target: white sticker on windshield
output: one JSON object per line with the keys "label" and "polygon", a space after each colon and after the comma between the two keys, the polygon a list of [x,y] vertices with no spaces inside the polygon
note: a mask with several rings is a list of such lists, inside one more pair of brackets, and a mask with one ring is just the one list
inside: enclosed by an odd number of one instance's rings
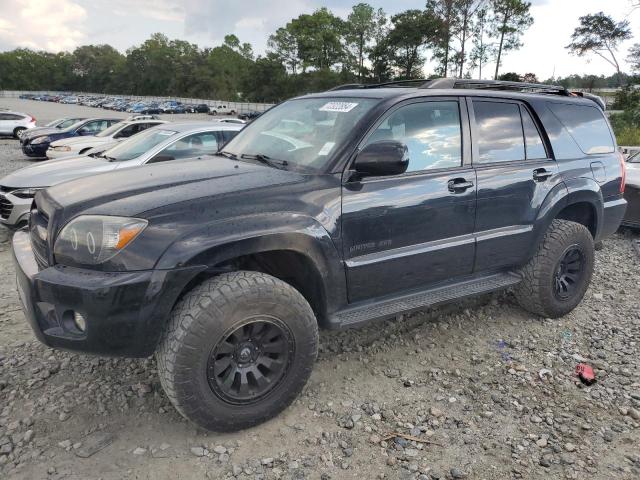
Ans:
{"label": "white sticker on windshield", "polygon": [[318,156],[324,156],[328,155],[334,146],[336,142],[326,142],[323,146],[318,153]]}
{"label": "white sticker on windshield", "polygon": [[333,112],[338,112],[345,113],[350,111],[358,105],[358,103],[344,102],[337,102],[328,102],[318,110],[322,111]]}

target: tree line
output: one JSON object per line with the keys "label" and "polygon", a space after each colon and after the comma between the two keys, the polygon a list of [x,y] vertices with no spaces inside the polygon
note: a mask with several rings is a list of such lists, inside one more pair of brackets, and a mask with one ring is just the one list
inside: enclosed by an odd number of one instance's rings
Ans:
{"label": "tree line", "polygon": [[[255,55],[252,45],[242,42],[236,35],[227,35],[222,45],[204,48],[157,33],[141,44],[130,48],[123,54],[108,45],[84,45],[71,52],[52,53],[21,48],[0,54],[0,89],[77,91],[139,95],[166,95],[233,100],[274,102],[302,93],[326,89],[341,83],[367,83],[424,77],[424,67],[427,61],[432,61],[433,77],[449,76],[482,78],[487,76],[486,65],[492,63],[496,68],[489,73],[495,78],[501,78],[500,69],[505,54],[522,46],[521,36],[532,24],[531,3],[523,0],[427,0],[423,9],[410,9],[391,16],[367,3],[355,4],[345,20],[324,7],[294,18],[270,35],[265,54]],[[599,13],[595,21],[581,19],[581,32],[576,29],[569,50],[577,55],[597,54],[608,58],[609,53],[614,56],[610,63],[617,66],[618,79],[623,78],[615,53],[619,43],[631,36],[627,23],[610,20],[615,28],[613,38]],[[531,73],[519,77],[538,80]],[[636,44],[636,57],[640,56],[640,46]]]}

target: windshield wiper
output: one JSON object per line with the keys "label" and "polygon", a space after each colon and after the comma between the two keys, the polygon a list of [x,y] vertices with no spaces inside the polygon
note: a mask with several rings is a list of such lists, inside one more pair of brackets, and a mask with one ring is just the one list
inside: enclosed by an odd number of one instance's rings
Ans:
{"label": "windshield wiper", "polygon": [[216,153],[218,154],[216,155],[220,155],[230,159],[237,160],[237,155],[233,153],[226,151],[220,151]]}
{"label": "windshield wiper", "polygon": [[239,158],[253,160],[257,160],[262,163],[270,166],[275,168],[284,169],[288,166],[288,162],[285,160],[281,160],[273,159],[266,155],[262,154],[242,154]]}

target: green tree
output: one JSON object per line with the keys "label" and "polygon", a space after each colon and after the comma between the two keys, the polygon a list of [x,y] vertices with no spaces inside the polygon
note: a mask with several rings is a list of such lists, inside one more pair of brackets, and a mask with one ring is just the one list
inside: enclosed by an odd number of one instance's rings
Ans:
{"label": "green tree", "polygon": [[399,76],[404,79],[423,77],[421,70],[424,64],[423,49],[427,43],[433,43],[437,37],[439,21],[432,14],[421,10],[413,9],[394,15],[391,19],[392,28],[388,35],[387,41],[392,53],[392,62]]}
{"label": "green tree", "polygon": [[632,70],[636,73],[640,75],[640,43],[636,43],[630,48],[627,60],[631,65]]}
{"label": "green tree", "polygon": [[479,9],[476,15],[476,21],[473,30],[473,47],[469,57],[471,70],[479,67],[478,78],[482,79],[482,67],[495,55],[495,45],[490,42],[488,42],[486,36],[488,24],[488,9],[484,6]]}
{"label": "green tree", "polygon": [[454,33],[459,27],[459,20],[456,10],[458,0],[427,0],[426,6],[426,10],[428,14],[433,16],[438,22],[438,29],[434,44],[434,56],[438,61],[440,65],[440,72],[441,76],[446,77],[449,71],[451,44]]}
{"label": "green tree", "polygon": [[293,75],[297,74],[297,70],[300,60],[300,54],[297,35],[293,32],[293,28],[290,23],[285,27],[281,27],[273,34],[269,37],[267,45],[270,50],[286,67]]}
{"label": "green tree", "polygon": [[533,19],[530,13],[531,3],[521,0],[491,0],[492,15],[490,19],[490,35],[499,39],[498,43],[494,78],[498,79],[499,69],[501,65],[503,52],[515,50],[522,46],[520,39],[523,32],[533,24]]}
{"label": "green tree", "polygon": [[500,75],[499,74],[498,80],[507,81],[511,81],[518,82],[522,81],[522,79],[519,74],[518,74],[514,72],[507,72],[509,73],[504,73]]}
{"label": "green tree", "polygon": [[81,89],[87,92],[115,92],[123,87],[120,82],[126,58],[115,49],[109,45],[87,45],[76,48],[72,54],[73,68],[74,75],[81,77]]}
{"label": "green tree", "polygon": [[473,37],[476,31],[475,24],[478,20],[478,16],[483,10],[486,0],[457,0],[455,7],[458,20],[458,27],[454,33],[454,35],[458,40],[460,47],[456,55],[458,66],[457,74],[461,79],[464,75],[464,66],[468,60],[467,45],[468,41]]}
{"label": "green tree", "polygon": [[614,67],[619,77],[619,84],[623,83],[619,63],[616,57],[618,47],[621,42],[632,37],[631,31],[627,20],[616,22],[613,18],[601,12],[580,17],[580,23],[572,35],[572,42],[566,47],[571,53],[581,57],[591,53],[596,54]]}
{"label": "green tree", "polygon": [[370,5],[366,3],[360,3],[352,7],[352,10],[348,16],[345,26],[345,33],[346,41],[357,61],[357,65],[356,70],[358,78],[361,81],[365,73],[364,68],[364,60],[368,44],[372,38],[374,31],[376,18],[374,8]]}
{"label": "green tree", "polygon": [[372,75],[374,80],[378,82],[388,81],[392,76],[391,67],[391,49],[388,42],[389,24],[387,16],[381,7],[374,15],[372,30],[372,45],[369,52],[369,57],[372,67]]}

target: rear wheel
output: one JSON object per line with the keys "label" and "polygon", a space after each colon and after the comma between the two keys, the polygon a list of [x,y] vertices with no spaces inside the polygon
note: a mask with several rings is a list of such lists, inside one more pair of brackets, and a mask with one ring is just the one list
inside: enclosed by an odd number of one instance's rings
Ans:
{"label": "rear wheel", "polygon": [[26,129],[25,127],[16,127],[13,131],[13,136],[14,138],[19,139],[21,135]]}
{"label": "rear wheel", "polygon": [[564,220],[554,220],[545,235],[535,255],[522,270],[523,279],[514,292],[521,306],[531,312],[545,317],[556,318],[569,313],[580,303],[589,285],[592,276],[594,264],[594,242],[590,232],[584,225]]}
{"label": "rear wheel", "polygon": [[178,411],[189,420],[206,429],[217,431],[229,431],[250,427],[275,416],[289,405],[301,391],[310,375],[317,354],[318,334],[316,319],[311,308],[301,294],[289,285],[271,276],[256,272],[233,272],[209,279],[185,295],[175,308],[156,355],[160,379],[166,393]]}

